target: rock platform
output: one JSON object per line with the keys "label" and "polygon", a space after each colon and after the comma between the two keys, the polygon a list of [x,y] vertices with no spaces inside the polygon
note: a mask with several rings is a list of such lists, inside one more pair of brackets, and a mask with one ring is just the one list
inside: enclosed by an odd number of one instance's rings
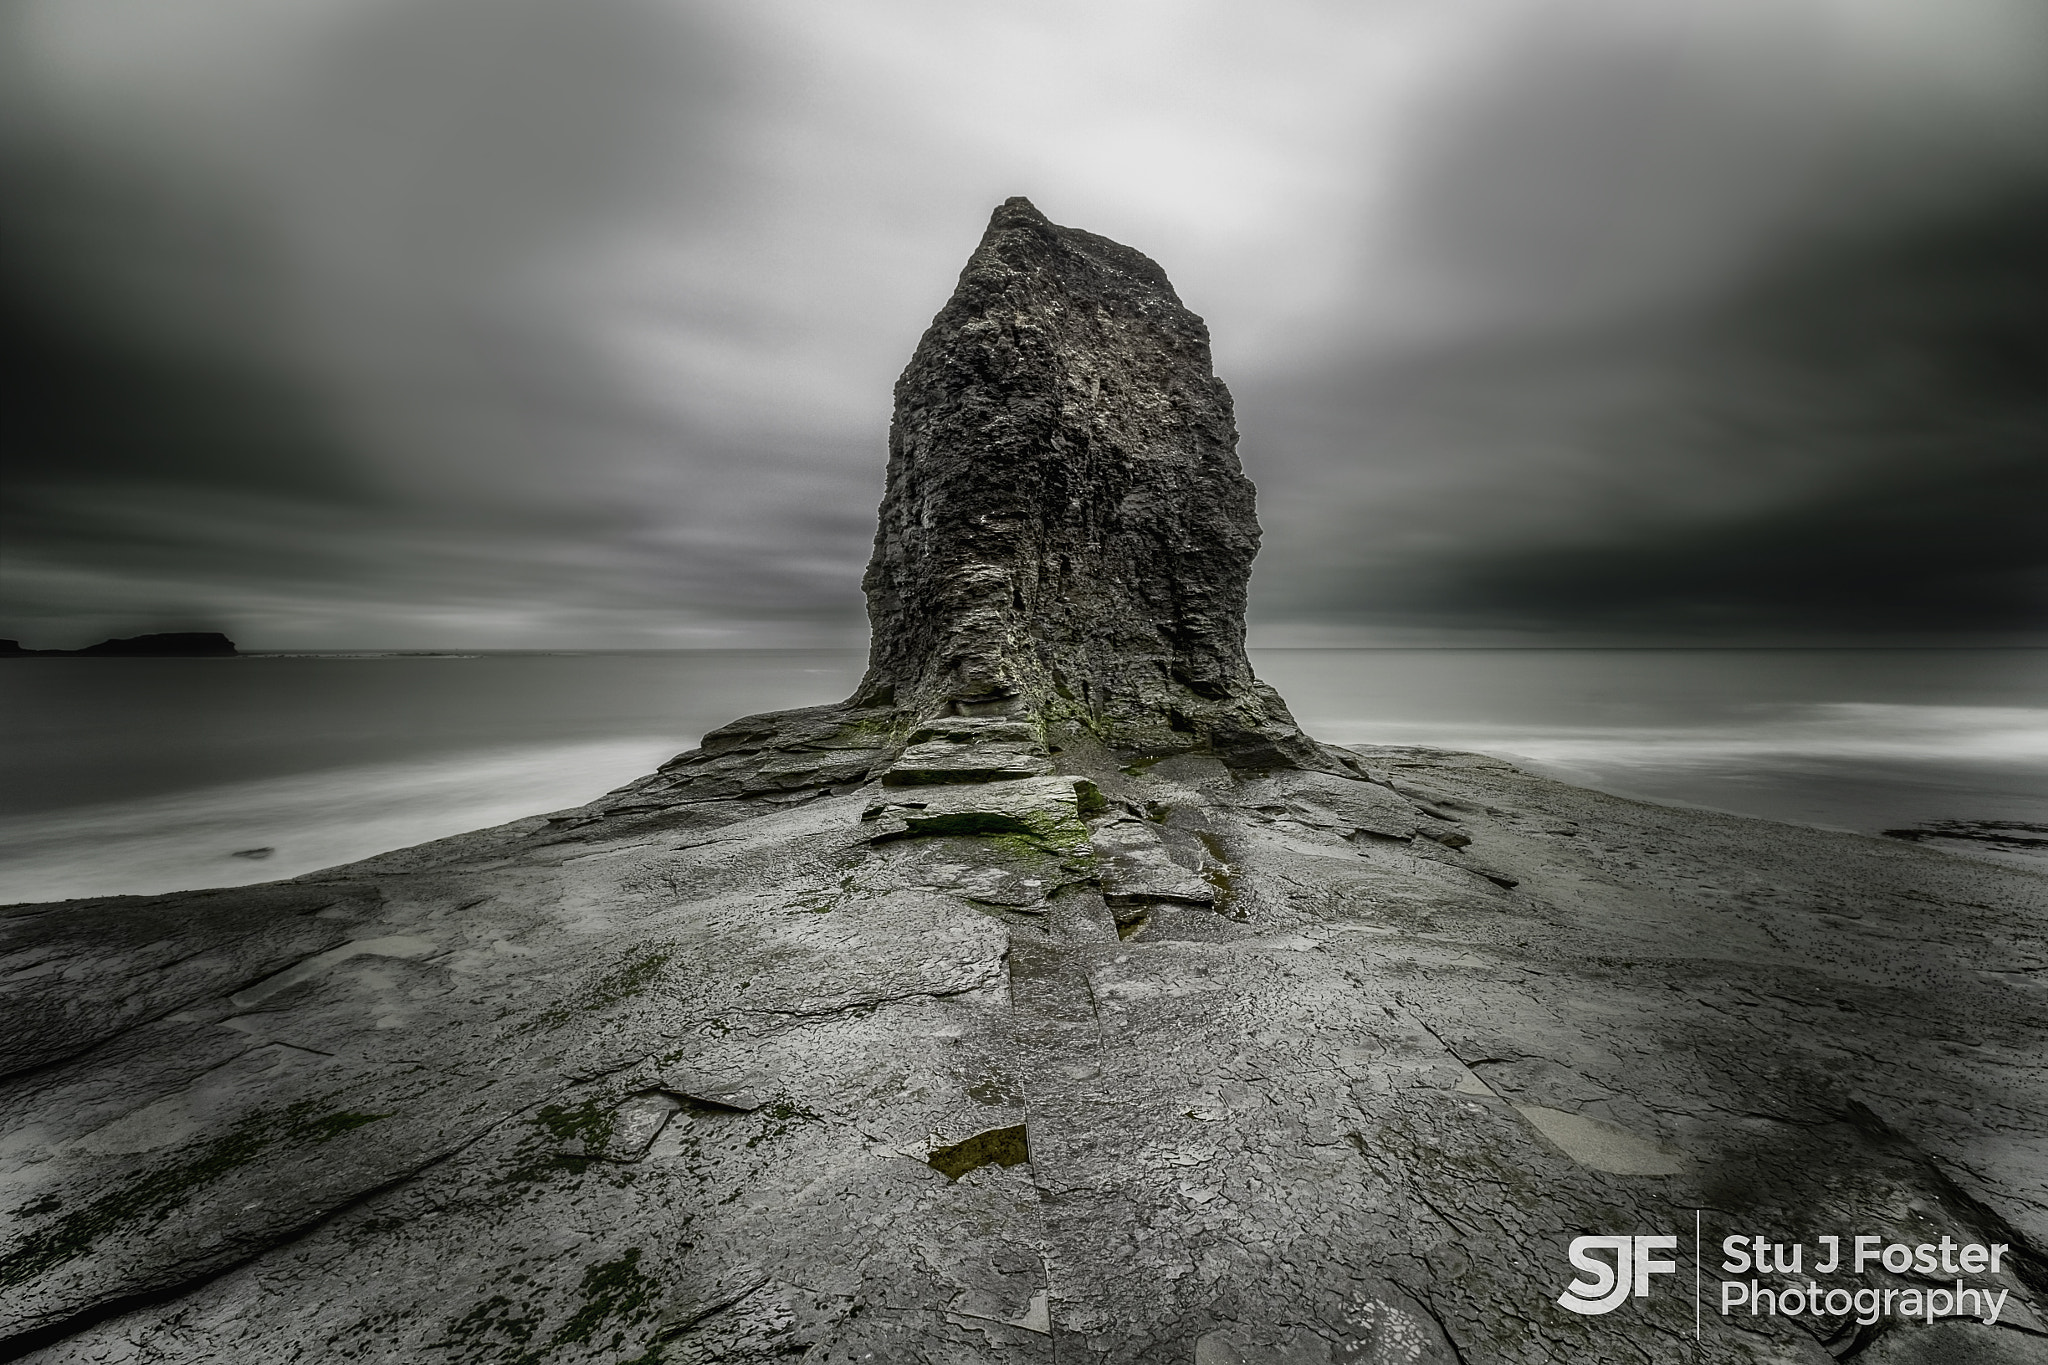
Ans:
{"label": "rock platform", "polygon": [[[1359,754],[1366,776],[1239,770],[1190,754],[1121,768],[1081,745],[1053,754],[1071,776],[791,797],[781,790],[660,803],[641,792],[264,888],[11,909],[5,1152],[11,1235],[0,1267],[13,1352],[41,1361],[1625,1361],[1988,1361],[2044,1358],[2040,1247],[2048,1233],[2042,990],[2044,878],[1907,844],[1635,803],[1555,783],[1481,756],[1383,748]],[[1694,1208],[1715,1228],[2010,1244],[2002,1321],[1869,1331],[1838,1319],[1722,1320],[1710,1301],[1697,1344],[1688,1284],[1589,1319],[1555,1306],[1579,1232],[1691,1229]],[[910,793],[954,798],[920,829]]]}

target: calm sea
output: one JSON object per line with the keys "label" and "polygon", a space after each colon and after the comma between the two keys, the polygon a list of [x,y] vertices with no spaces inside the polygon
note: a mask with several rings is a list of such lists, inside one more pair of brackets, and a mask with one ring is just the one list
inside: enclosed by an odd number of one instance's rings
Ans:
{"label": "calm sea", "polygon": [[[654,653],[256,656],[221,660],[34,659],[0,663],[0,903],[267,881],[591,799],[690,747],[702,732],[742,714],[840,699],[854,687],[862,657],[842,651],[702,651]],[[1556,777],[1630,796],[1865,832],[1950,819],[2048,825],[2048,650],[1421,650],[1257,650],[1254,661],[1314,735],[1333,742],[1423,744],[1501,754]]]}

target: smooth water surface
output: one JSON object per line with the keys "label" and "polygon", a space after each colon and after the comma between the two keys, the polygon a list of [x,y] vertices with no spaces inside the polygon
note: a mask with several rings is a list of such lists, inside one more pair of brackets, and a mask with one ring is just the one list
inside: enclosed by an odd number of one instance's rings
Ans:
{"label": "smooth water surface", "polygon": [[1869,833],[1936,820],[2048,822],[2048,650],[1488,650],[1264,651],[1257,656],[1260,672],[1286,696],[1304,729],[1333,743],[1422,744],[1496,754],[1553,777],[1629,796]]}
{"label": "smooth water surface", "polygon": [[680,651],[618,654],[306,655],[205,659],[25,659],[0,666],[0,903],[240,884],[286,877],[419,842],[587,802],[694,746],[699,735],[740,715],[843,699],[858,681],[863,659],[850,651]]}
{"label": "smooth water surface", "polygon": [[[246,657],[222,660],[29,659],[0,664],[0,902],[145,892],[269,880],[592,799],[691,747],[703,732],[742,714],[836,700],[853,690],[863,659],[853,651],[684,651],[664,653]],[[1494,752],[1559,777],[1623,794],[1867,832],[1938,819],[2048,821],[2048,650],[1267,650],[1254,659],[1310,732],[1335,743],[1423,744]]]}

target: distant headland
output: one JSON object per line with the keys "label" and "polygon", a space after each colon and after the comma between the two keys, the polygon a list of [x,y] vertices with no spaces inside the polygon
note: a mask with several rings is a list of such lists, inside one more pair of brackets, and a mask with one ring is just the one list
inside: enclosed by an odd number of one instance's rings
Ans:
{"label": "distant headland", "polygon": [[240,653],[232,640],[219,632],[177,632],[147,634],[124,638],[112,638],[79,650],[24,649],[17,640],[0,639],[0,657],[235,657]]}

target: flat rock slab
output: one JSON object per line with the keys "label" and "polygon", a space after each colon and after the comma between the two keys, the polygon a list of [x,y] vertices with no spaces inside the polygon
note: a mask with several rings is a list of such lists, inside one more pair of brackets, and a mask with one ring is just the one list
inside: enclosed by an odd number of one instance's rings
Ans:
{"label": "flat rock slab", "polygon": [[[0,1094],[7,1243],[0,1255],[9,1354],[45,1362],[1033,1361],[1198,1362],[2012,1361],[2048,1359],[2042,1248],[2047,1239],[2048,878],[1915,845],[1635,803],[1546,781],[1479,757],[1381,748],[1362,758],[1379,782],[1315,772],[1231,772],[1204,758],[982,784],[861,788],[802,800],[719,798],[521,822],[263,889],[10,910],[11,959],[28,983],[70,971],[76,995],[13,994],[36,1042]],[[1689,1272],[1694,1211],[1700,1209],[1712,1286],[1720,1236],[1751,1230],[1816,1251],[1821,1234],[2008,1246],[2001,1270],[1970,1282],[2007,1293],[1999,1322],[1860,1325],[1850,1316],[1702,1316],[1696,1343]],[[1576,1235],[1682,1232],[1681,1272],[1603,1317],[1559,1307]],[[1101,901],[1118,888],[1165,899],[1118,927]],[[1924,1281],[1873,1267],[1828,1283],[1898,1290]],[[205,937],[191,956],[163,946],[184,905]],[[1032,879],[1042,903],[977,894]]]}
{"label": "flat rock slab", "polygon": [[871,837],[990,836],[1027,841],[1050,850],[1079,854],[1090,852],[1090,838],[1081,815],[1101,805],[1100,794],[1088,779],[1067,774],[962,785],[941,784],[912,787],[885,787],[870,797],[860,817],[871,824]]}

